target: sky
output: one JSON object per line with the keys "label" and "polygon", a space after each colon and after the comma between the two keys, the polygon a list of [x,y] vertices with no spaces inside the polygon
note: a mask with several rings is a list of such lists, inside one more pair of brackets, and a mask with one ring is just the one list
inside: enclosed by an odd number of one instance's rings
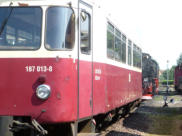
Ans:
{"label": "sky", "polygon": [[182,52],[182,0],[94,0],[99,3],[103,9],[107,9],[107,12],[110,13],[113,18],[117,19],[118,22],[122,31],[140,47],[142,48],[142,51],[148,53],[159,63],[160,69],[167,69],[167,60],[169,61],[168,65],[169,69],[172,65],[176,65],[176,61],[179,57]]}

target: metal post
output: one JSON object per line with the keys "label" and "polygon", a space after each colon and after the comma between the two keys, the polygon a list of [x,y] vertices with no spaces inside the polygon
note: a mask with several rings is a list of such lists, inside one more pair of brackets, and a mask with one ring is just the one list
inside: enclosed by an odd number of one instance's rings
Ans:
{"label": "metal post", "polygon": [[168,95],[169,86],[168,85],[168,73],[169,75],[168,70],[168,66],[169,60],[167,60],[167,91],[166,89]]}

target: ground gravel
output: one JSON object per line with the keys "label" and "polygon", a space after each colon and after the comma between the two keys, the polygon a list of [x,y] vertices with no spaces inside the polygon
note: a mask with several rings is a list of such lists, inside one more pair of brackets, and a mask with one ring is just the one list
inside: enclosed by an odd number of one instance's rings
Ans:
{"label": "ground gravel", "polygon": [[[120,119],[108,127],[99,134],[102,136],[163,136],[167,135],[170,136],[182,136],[182,117],[179,115],[182,115],[182,94],[175,92],[172,87],[167,95],[165,88],[161,88],[159,94],[155,95],[152,100],[145,101],[141,103],[141,105],[134,113],[130,114],[126,117]],[[163,106],[165,105],[165,103],[163,99],[164,96],[167,96],[167,106]],[[173,128],[174,130],[175,128],[175,134],[174,132]]]}

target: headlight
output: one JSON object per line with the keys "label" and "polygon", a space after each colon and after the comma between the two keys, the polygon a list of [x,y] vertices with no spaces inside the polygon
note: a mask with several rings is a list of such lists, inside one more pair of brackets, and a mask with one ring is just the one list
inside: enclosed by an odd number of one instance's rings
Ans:
{"label": "headlight", "polygon": [[51,90],[50,86],[43,84],[41,85],[39,85],[36,90],[36,96],[40,99],[45,100],[50,96]]}

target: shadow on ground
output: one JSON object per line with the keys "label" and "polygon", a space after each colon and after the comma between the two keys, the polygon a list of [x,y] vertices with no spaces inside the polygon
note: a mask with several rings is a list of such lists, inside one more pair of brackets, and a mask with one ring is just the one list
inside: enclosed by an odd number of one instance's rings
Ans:
{"label": "shadow on ground", "polygon": [[123,132],[114,131],[110,131],[107,135],[106,133],[106,136],[139,136],[141,135],[134,134]]}

